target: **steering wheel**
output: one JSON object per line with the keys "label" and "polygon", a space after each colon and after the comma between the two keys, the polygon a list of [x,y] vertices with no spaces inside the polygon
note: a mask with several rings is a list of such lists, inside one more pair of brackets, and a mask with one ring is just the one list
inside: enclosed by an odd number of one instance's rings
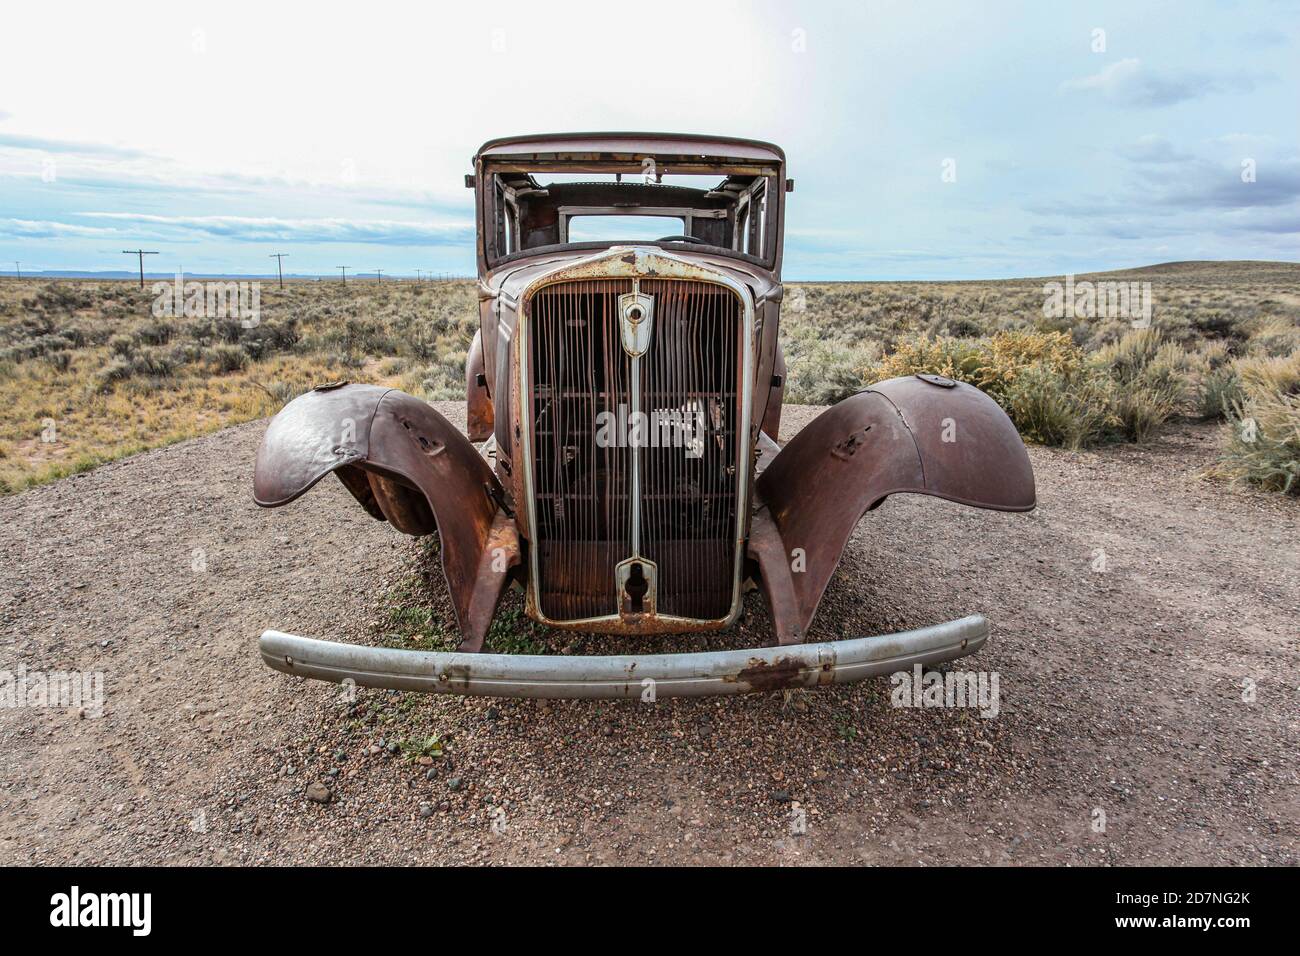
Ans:
{"label": "steering wheel", "polygon": [[709,244],[705,240],[689,235],[669,235],[671,236],[660,237],[656,242],[685,242],[705,245]]}

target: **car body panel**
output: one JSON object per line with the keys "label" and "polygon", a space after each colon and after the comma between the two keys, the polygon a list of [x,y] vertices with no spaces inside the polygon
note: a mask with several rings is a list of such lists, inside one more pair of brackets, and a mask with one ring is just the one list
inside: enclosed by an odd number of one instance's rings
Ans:
{"label": "car body panel", "polygon": [[397,390],[368,385],[340,383],[311,391],[291,402],[272,420],[258,452],[254,475],[254,499],[260,506],[275,507],[292,502],[332,471],[372,516],[388,521],[407,535],[439,534],[443,568],[466,650],[480,648],[501,594],[521,556],[515,527],[499,505],[500,488],[487,463],[465,436],[429,404]]}
{"label": "car body panel", "polygon": [[[976,507],[1006,511],[1030,511],[1035,505],[1035,481],[1024,444],[1003,410],[978,388],[935,376],[908,376],[881,382],[839,402],[812,421],[787,444],[757,479],[758,504],[771,524],[764,547],[752,549],[767,578],[792,591],[796,603],[771,602],[781,642],[802,641],[851,534],[861,517],[891,494],[912,493],[932,495]],[[796,574],[787,571],[791,562],[801,565]]]}

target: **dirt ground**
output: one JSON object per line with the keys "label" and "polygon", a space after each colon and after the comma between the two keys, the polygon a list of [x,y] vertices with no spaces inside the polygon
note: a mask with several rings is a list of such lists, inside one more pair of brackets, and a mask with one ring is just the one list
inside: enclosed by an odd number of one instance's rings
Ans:
{"label": "dirt ground", "polygon": [[[293,679],[262,667],[255,640],[264,627],[365,642],[382,640],[390,591],[421,572],[423,548],[365,515],[333,480],[286,509],[262,512],[251,503],[251,460],[266,424],[256,422],[104,466],[0,501],[0,671],[102,671],[107,698],[103,713],[28,707],[0,711],[0,863],[813,863],[1296,864],[1300,815],[1296,747],[1300,708],[1300,508],[1293,499],[1228,489],[1197,476],[1212,457],[1214,427],[1179,425],[1151,444],[1077,453],[1031,448],[1041,503],[1029,516],[981,512],[929,498],[895,497],[861,521],[816,621],[815,639],[881,633],[982,611],[994,624],[990,643],[957,666],[999,676],[999,711],[891,708],[888,680],[822,691],[647,703],[486,701],[363,690],[351,701],[336,686]],[[685,650],[765,643],[766,615],[758,594],[748,596],[746,623],[727,634],[660,639],[655,648]],[[585,654],[613,648],[608,638],[571,638],[559,650]],[[817,410],[788,407],[785,437]],[[502,614],[518,618],[519,598],[511,594]],[[463,424],[463,407],[439,406]]]}

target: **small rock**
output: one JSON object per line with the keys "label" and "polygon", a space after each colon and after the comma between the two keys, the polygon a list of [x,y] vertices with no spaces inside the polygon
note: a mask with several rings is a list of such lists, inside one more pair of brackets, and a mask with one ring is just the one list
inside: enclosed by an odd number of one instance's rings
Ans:
{"label": "small rock", "polygon": [[459,791],[463,785],[463,781],[461,777],[453,777],[448,780],[448,788],[453,791]]}
{"label": "small rock", "polygon": [[436,779],[436,768],[430,767],[425,774],[425,779],[430,781]]}
{"label": "small rock", "polygon": [[500,713],[498,708],[494,706],[489,706],[486,712],[486,718],[490,721],[496,721],[500,718]]}
{"label": "small rock", "polygon": [[397,754],[400,748],[398,742],[390,742],[387,746],[387,752],[391,755]]}
{"label": "small rock", "polygon": [[428,818],[432,816],[435,811],[433,805],[426,803],[421,803],[419,809],[419,814],[421,818]]}
{"label": "small rock", "polygon": [[775,802],[782,803],[788,803],[792,801],[789,792],[782,790],[776,790],[771,793],[771,797]]}
{"label": "small rock", "polygon": [[309,784],[306,790],[306,797],[311,801],[324,804],[329,802],[332,798],[332,793],[329,788],[322,783],[318,782],[314,782]]}
{"label": "small rock", "polygon": [[424,755],[417,758],[417,763],[422,766],[426,767],[431,766],[433,762],[433,758],[427,755]]}

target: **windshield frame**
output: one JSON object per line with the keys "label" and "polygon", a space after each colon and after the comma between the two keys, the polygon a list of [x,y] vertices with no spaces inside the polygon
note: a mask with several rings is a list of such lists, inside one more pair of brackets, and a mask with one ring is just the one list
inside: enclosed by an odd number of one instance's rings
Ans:
{"label": "windshield frame", "polygon": [[[784,199],[787,186],[783,162],[748,159],[731,160],[649,153],[617,158],[591,155],[526,158],[476,157],[475,187],[478,258],[481,274],[518,260],[559,251],[597,249],[629,244],[655,245],[679,251],[695,251],[737,259],[778,274],[782,254]],[[499,237],[512,207],[517,218],[519,209],[501,195],[502,174],[517,184],[526,176],[532,188],[543,188],[539,182],[552,174],[620,174],[626,184],[652,184],[654,189],[685,189],[657,183],[665,176],[689,175],[711,177],[720,187],[732,181],[731,177],[757,177],[749,188],[761,194],[766,214],[755,222],[755,236],[759,237],[763,247],[750,252],[728,246],[694,242],[624,239],[547,243],[520,249],[523,240],[517,235],[518,225],[512,228],[514,249],[499,250]],[[614,204],[612,192],[623,187],[610,183],[611,200],[599,206],[602,215],[648,215],[641,210],[654,209],[653,215],[666,215],[663,204]],[[675,207],[684,217],[692,214],[717,218],[717,209],[695,209],[679,202]],[[701,196],[715,190],[690,189]],[[747,209],[748,201],[737,204],[739,209]]]}

